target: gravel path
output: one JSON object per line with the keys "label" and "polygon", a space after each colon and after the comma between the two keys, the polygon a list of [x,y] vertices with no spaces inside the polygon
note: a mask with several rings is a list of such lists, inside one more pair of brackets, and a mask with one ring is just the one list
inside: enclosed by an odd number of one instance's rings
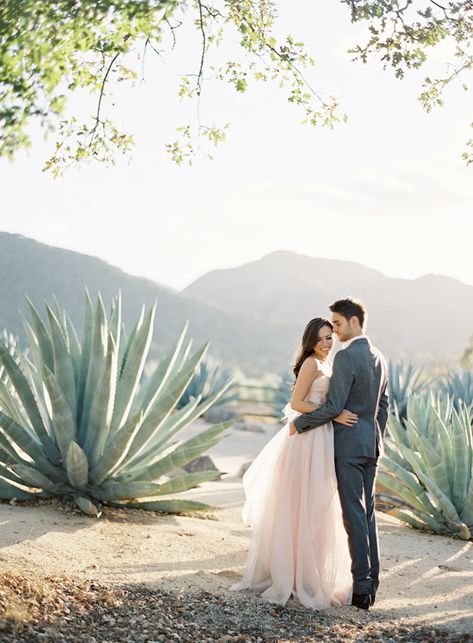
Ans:
{"label": "gravel path", "polygon": [[309,612],[291,603],[284,608],[275,607],[249,594],[236,594],[229,597],[205,592],[191,593],[186,595],[152,588],[146,585],[112,585],[54,577],[39,579],[35,576],[5,573],[0,583],[0,642],[11,643],[42,641],[59,641],[79,643],[107,642],[211,642],[271,642],[339,641],[400,642],[429,641],[435,642],[466,643],[473,642],[473,635],[456,635],[431,627],[409,625],[380,616],[375,610],[367,613],[353,608],[345,608],[346,618],[342,623],[338,617],[326,612]]}

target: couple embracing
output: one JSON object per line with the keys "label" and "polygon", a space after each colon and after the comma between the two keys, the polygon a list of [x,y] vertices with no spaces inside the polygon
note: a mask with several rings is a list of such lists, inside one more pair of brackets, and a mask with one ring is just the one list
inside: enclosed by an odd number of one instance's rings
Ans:
{"label": "couple embracing", "polygon": [[[237,590],[247,589],[262,593],[263,598],[282,605],[293,595],[306,607],[319,610],[332,605],[351,604],[366,610],[374,603],[379,583],[379,562],[378,539],[374,507],[377,461],[383,450],[382,443],[388,415],[387,375],[384,357],[370,342],[364,331],[366,311],[361,301],[350,297],[331,304],[332,321],[322,318],[312,319],[305,329],[294,367],[295,381],[291,401],[285,408],[287,423],[267,444],[254,461],[243,478],[246,500],[243,511],[244,521],[253,527],[245,573],[242,580],[230,589]],[[335,332],[343,347],[335,356],[332,368],[328,362]]]}

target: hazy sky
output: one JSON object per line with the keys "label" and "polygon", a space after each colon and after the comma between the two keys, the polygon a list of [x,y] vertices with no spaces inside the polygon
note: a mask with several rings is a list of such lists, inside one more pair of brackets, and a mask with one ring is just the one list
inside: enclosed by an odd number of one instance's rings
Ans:
{"label": "hazy sky", "polygon": [[[281,248],[313,256],[357,261],[392,276],[414,277],[429,273],[443,273],[473,285],[473,168],[467,169],[459,157],[470,134],[472,99],[458,87],[447,93],[447,106],[427,116],[416,99],[426,71],[399,82],[377,64],[352,63],[346,49],[356,42],[360,29],[350,25],[347,9],[330,0],[293,0],[281,3],[281,28],[302,38],[319,63],[310,80],[319,89],[338,96],[350,120],[332,132],[301,126],[301,114],[286,102],[285,95],[272,87],[254,84],[243,97],[224,87],[208,85],[201,107],[202,121],[231,124],[227,143],[216,152],[214,161],[196,160],[192,168],[176,168],[163,152],[164,143],[173,139],[173,126],[185,122],[188,108],[179,106],[174,93],[179,72],[197,64],[184,43],[178,56],[149,63],[146,82],[135,90],[122,90],[117,96],[116,118],[135,132],[137,142],[132,162],[107,169],[96,165],[70,171],[58,181],[40,171],[52,143],[37,137],[33,149],[13,162],[0,161],[1,210],[0,229],[101,257],[131,273],[148,276],[160,283],[180,289],[210,269],[239,265]],[[437,52],[430,73],[446,71],[442,52]]]}

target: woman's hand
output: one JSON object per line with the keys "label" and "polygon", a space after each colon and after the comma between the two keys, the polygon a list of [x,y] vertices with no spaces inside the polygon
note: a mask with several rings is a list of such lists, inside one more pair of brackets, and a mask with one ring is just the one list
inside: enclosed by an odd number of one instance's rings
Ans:
{"label": "woman's hand", "polygon": [[341,414],[334,419],[334,421],[340,424],[350,427],[354,426],[358,420],[358,416],[354,413],[353,413],[348,410],[344,409]]}

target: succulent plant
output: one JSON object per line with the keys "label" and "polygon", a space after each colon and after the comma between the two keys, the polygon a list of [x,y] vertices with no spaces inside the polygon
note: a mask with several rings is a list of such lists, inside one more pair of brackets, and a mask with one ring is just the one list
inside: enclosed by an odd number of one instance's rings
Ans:
{"label": "succulent plant", "polygon": [[458,408],[462,402],[469,407],[473,407],[473,371],[464,370],[460,372],[452,371],[440,382],[440,390],[445,394],[449,395],[453,401],[455,408]]}
{"label": "succulent plant", "polygon": [[182,408],[193,400],[200,396],[202,403],[214,396],[215,393],[225,387],[225,391],[215,403],[215,405],[227,404],[237,399],[237,395],[236,390],[232,387],[233,379],[233,375],[231,371],[222,368],[222,366],[217,364],[212,366],[207,359],[203,358],[200,362],[197,367],[194,374],[187,387],[177,404],[177,408]]}
{"label": "succulent plant", "polygon": [[291,400],[294,377],[290,371],[286,371],[280,374],[279,379],[278,385],[275,389],[273,393],[272,403],[279,413],[280,413],[284,406]]}
{"label": "succulent plant", "polygon": [[143,385],[141,379],[152,337],[155,312],[154,306],[147,312],[143,309],[131,333],[127,335],[122,325],[120,296],[113,300],[109,318],[99,295],[95,310],[87,294],[85,302],[84,332],[81,342],[68,316],[57,304],[47,308],[48,326],[44,322],[30,301],[31,324],[24,320],[29,346],[29,355],[21,354],[19,364],[12,356],[7,346],[0,342],[0,361],[14,390],[14,396],[5,385],[0,392],[0,498],[30,499],[40,496],[70,496],[86,514],[98,516],[101,503],[169,512],[179,512],[207,508],[205,504],[169,496],[218,477],[219,472],[211,471],[185,474],[172,478],[167,475],[188,463],[217,443],[231,423],[222,423],[204,430],[187,441],[170,442],[180,429],[201,415],[226,392],[227,384],[202,403],[200,395],[177,411],[175,407],[207,350],[205,345],[189,358],[190,343],[185,344],[185,328],[171,354],[160,362]]}
{"label": "succulent plant", "polygon": [[403,424],[397,414],[389,417],[389,436],[385,442],[385,454],[382,459],[378,479],[385,491],[378,496],[381,509],[414,527],[422,529],[430,529],[437,533],[454,535],[469,540],[473,535],[473,441],[471,424],[472,420],[471,410],[461,402],[456,410],[450,397],[430,394],[410,396],[407,406],[407,418]]}
{"label": "succulent plant", "polygon": [[390,360],[388,366],[388,379],[389,393],[391,412],[395,413],[397,408],[399,418],[401,418],[402,423],[406,419],[408,400],[411,395],[418,394],[427,385],[422,379],[422,369],[416,368],[413,362],[408,362],[406,365],[403,360],[396,362]]}

